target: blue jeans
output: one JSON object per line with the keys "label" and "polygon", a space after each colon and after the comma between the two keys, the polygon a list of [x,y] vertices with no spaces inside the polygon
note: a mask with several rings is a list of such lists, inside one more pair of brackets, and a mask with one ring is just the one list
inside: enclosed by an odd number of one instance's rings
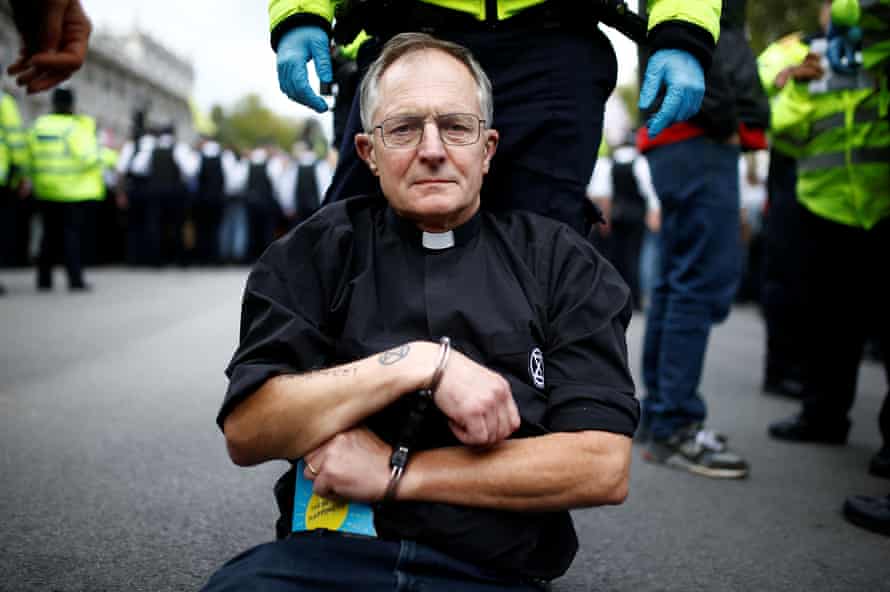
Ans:
{"label": "blue jeans", "polygon": [[706,405],[698,391],[711,325],[726,319],[739,282],[741,257],[738,167],[739,147],[714,142],[705,138],[694,138],[647,152],[654,186],[662,204],[662,222],[659,249],[660,265],[648,312],[644,341],[643,377],[648,395],[643,402],[644,419],[654,440],[667,439],[679,429],[706,419]]}
{"label": "blue jeans", "polygon": [[248,220],[246,203],[232,200],[225,204],[219,229],[219,251],[220,259],[224,262],[242,262],[247,254],[248,240]]}
{"label": "blue jeans", "polygon": [[386,541],[364,537],[347,536],[321,531],[313,531],[255,547],[228,562],[210,578],[202,592],[249,591],[258,592],[285,592],[359,590],[363,592],[456,592],[500,592],[504,591],[539,592],[542,588],[535,584],[493,573],[411,541]]}

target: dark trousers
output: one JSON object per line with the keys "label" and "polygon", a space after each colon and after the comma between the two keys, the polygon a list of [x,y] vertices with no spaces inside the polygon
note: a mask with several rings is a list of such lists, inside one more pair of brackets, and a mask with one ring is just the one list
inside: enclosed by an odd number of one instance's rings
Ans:
{"label": "dark trousers", "polygon": [[660,235],[660,268],[646,322],[643,358],[643,374],[647,395],[642,407],[654,439],[666,439],[679,429],[706,419],[706,404],[698,391],[711,327],[727,317],[738,284],[741,257],[738,177],[738,147],[713,142],[705,138],[695,138],[657,148],[647,154],[654,184],[662,205],[662,223]]}
{"label": "dark trousers", "polygon": [[88,202],[69,202],[39,201],[39,208],[43,223],[43,233],[38,261],[37,283],[39,287],[48,288],[52,286],[52,267],[59,259],[63,260],[67,273],[69,287],[80,287],[84,284],[82,268],[82,234],[85,218],[85,210],[88,206]]}
{"label": "dark trousers", "polygon": [[161,262],[161,248],[162,226],[161,220],[162,206],[157,196],[141,188],[133,188],[130,193],[130,202],[128,214],[127,247],[127,262],[131,265],[146,265],[159,266]]}
{"label": "dark trousers", "polygon": [[[500,143],[482,189],[482,206],[491,210],[524,209],[562,221],[586,235],[589,225],[590,204],[584,195],[593,170],[601,135],[604,105],[614,87],[617,73],[615,54],[607,38],[598,31],[583,34],[559,30],[493,31],[452,34],[437,32],[437,36],[460,43],[471,49],[492,81],[494,98],[494,120],[489,125],[500,132]],[[355,134],[361,131],[359,99],[356,95],[341,148],[340,159],[325,201],[334,201],[362,193],[374,193],[380,189],[377,180],[358,157],[353,142]],[[382,48],[379,42],[366,42],[359,55],[360,66],[365,69]]]}
{"label": "dark trousers", "polygon": [[208,200],[197,200],[192,209],[192,219],[195,230],[194,260],[201,264],[213,264],[218,263],[220,258],[218,249],[220,224],[222,217],[222,196]]}
{"label": "dark trousers", "polygon": [[766,215],[763,236],[763,282],[761,292],[761,299],[766,326],[767,339],[764,377],[767,382],[789,379],[799,381],[802,377],[802,327],[801,302],[808,297],[802,289],[801,262],[810,256],[803,251],[801,222],[804,209],[796,199],[796,160],[773,150],[770,155],[770,166],[768,176],[769,207]]}
{"label": "dark trousers", "polygon": [[605,255],[628,285],[631,291],[633,308],[640,311],[642,302],[640,286],[640,258],[646,227],[644,221],[612,221],[611,230],[607,242]]}
{"label": "dark trousers", "polygon": [[[843,225],[820,217],[803,208],[802,217],[803,244],[806,257],[802,259],[804,298],[799,301],[806,319],[802,336],[805,358],[804,395],[803,412],[813,422],[827,424],[849,423],[848,414],[854,402],[859,368],[866,339],[871,335],[877,335],[881,343],[884,368],[890,386],[890,308],[890,275],[887,268],[887,256],[890,251],[890,216],[869,230]],[[890,445],[890,408],[886,398],[878,421],[885,445]]]}
{"label": "dark trousers", "polygon": [[393,542],[367,538],[349,537],[318,531],[313,531],[252,548],[228,562],[212,576],[203,590],[207,592],[244,591],[265,592],[340,591],[385,592],[408,591],[441,592],[461,592],[540,591],[540,586],[511,577],[498,575],[411,541]]}
{"label": "dark trousers", "polygon": [[17,226],[18,210],[18,199],[14,191],[6,187],[0,187],[0,267],[7,267],[16,264],[16,247],[18,230]]}

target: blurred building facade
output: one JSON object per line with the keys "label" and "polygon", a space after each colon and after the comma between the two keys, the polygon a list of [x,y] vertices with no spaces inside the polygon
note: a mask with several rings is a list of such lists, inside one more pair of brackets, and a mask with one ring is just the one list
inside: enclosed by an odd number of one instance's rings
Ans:
{"label": "blurred building facade", "polygon": [[[189,142],[195,137],[189,101],[194,83],[194,69],[190,61],[179,56],[146,33],[137,30],[123,35],[113,34],[106,31],[94,31],[84,66],[67,83],[77,96],[77,111],[95,117],[99,127],[106,135],[105,140],[118,145],[132,135],[134,116],[138,111],[144,113],[145,124],[149,126],[174,125],[179,139]],[[28,96],[14,85],[14,80],[4,73],[7,66],[17,58],[19,46],[19,35],[14,25],[8,0],[0,0],[0,65],[3,69],[1,88],[16,98],[23,119],[28,125],[38,116],[50,110],[50,93]]]}

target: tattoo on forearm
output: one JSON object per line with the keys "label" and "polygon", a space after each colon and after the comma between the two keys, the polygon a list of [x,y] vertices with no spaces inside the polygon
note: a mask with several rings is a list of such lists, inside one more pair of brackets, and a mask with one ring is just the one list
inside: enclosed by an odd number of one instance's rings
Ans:
{"label": "tattoo on forearm", "polygon": [[307,380],[322,376],[343,377],[356,376],[358,368],[357,366],[345,366],[343,367],[320,369],[313,369],[300,374],[289,375],[289,378],[304,380]]}
{"label": "tattoo on forearm", "polygon": [[379,363],[382,365],[392,365],[407,357],[410,350],[410,346],[406,344],[394,349],[388,350],[382,353],[379,358]]}

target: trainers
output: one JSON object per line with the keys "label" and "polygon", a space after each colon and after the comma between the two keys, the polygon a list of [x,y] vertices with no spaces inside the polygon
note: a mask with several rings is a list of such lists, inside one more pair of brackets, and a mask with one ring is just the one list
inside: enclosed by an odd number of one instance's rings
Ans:
{"label": "trainers", "polygon": [[654,463],[688,471],[700,475],[713,478],[736,479],[747,477],[749,470],[748,463],[738,455],[729,450],[726,441],[726,437],[709,430],[702,429],[696,424],[676,433],[667,440],[652,440],[643,454],[644,460]]}

